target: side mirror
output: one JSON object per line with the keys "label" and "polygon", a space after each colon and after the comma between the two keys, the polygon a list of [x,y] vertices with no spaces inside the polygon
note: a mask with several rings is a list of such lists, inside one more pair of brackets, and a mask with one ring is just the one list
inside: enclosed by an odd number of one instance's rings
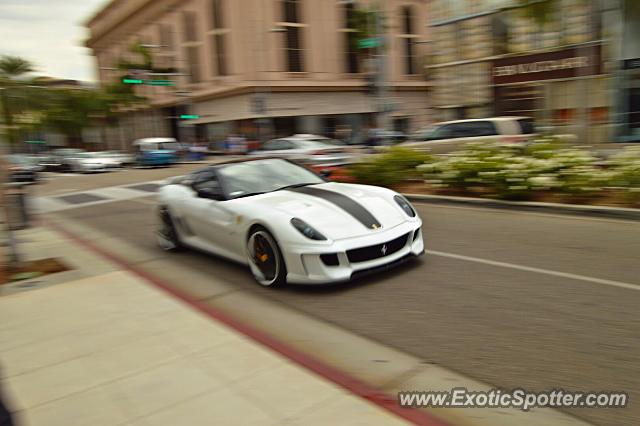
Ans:
{"label": "side mirror", "polygon": [[324,169],[319,172],[320,176],[326,179],[330,177],[332,173],[332,170],[328,169]]}
{"label": "side mirror", "polygon": [[223,200],[223,195],[221,189],[218,187],[203,186],[205,187],[195,188],[197,195],[201,198],[205,198],[215,200]]}

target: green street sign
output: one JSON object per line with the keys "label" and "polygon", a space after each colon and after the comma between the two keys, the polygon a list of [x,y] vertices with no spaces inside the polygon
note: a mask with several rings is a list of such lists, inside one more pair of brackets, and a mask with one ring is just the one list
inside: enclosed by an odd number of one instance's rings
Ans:
{"label": "green street sign", "polygon": [[358,42],[358,47],[361,48],[371,48],[381,46],[381,39],[378,37],[371,37],[373,38],[368,38],[360,39]]}
{"label": "green street sign", "polygon": [[127,84],[132,84],[139,85],[144,83],[143,80],[140,79],[124,78],[122,79],[122,83]]}
{"label": "green street sign", "polygon": [[199,119],[200,117],[199,115],[189,114],[183,114],[178,117],[181,119],[187,120],[194,119]]}
{"label": "green street sign", "polygon": [[170,80],[148,80],[144,83],[147,85],[156,86],[173,86],[174,84],[174,82]]}
{"label": "green street sign", "polygon": [[27,140],[26,143],[31,144],[46,144],[46,141],[42,140]]}

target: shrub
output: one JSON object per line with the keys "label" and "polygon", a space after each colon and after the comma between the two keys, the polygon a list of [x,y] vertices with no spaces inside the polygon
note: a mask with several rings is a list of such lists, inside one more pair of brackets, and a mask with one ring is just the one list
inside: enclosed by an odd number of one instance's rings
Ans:
{"label": "shrub", "polygon": [[635,203],[640,202],[640,146],[625,147],[627,148],[614,155],[607,161],[606,165],[611,176],[609,185],[625,191],[628,201]]}
{"label": "shrub", "polygon": [[466,149],[429,164],[418,166],[427,183],[440,187],[452,187],[460,189],[466,189],[473,186],[480,186],[490,190],[497,197],[507,199],[526,199],[535,191],[557,190],[572,194],[590,194],[596,192],[606,184],[609,175],[596,165],[597,159],[585,151],[577,149],[557,149],[561,145],[554,141],[543,140],[525,145],[489,145],[469,144]]}
{"label": "shrub", "polygon": [[405,180],[418,178],[422,177],[416,168],[417,166],[431,160],[431,155],[405,148],[397,147],[391,147],[382,154],[370,157],[359,163],[354,164],[349,168],[349,172],[356,180],[359,183],[384,186],[392,186]]}

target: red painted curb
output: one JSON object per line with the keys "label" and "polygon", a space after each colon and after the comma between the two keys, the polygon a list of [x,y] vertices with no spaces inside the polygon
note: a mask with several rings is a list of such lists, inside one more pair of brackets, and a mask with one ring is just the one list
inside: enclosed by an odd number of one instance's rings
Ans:
{"label": "red painted curb", "polygon": [[417,425],[428,426],[452,426],[447,423],[421,410],[400,407],[394,397],[378,390],[373,387],[341,370],[337,369],[282,342],[270,335],[236,319],[227,313],[196,300],[184,292],[174,288],[161,279],[152,274],[108,251],[76,235],[59,224],[48,221],[47,225],[81,245],[103,257],[125,270],[129,271],[172,296],[181,300],[211,318],[223,323],[237,332],[269,348],[320,376],[342,387],[352,393],[404,419]]}

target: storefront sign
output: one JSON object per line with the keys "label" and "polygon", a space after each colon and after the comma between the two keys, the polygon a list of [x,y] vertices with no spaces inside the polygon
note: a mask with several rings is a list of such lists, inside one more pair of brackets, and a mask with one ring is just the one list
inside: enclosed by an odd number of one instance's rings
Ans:
{"label": "storefront sign", "polygon": [[623,61],[623,69],[639,69],[640,67],[640,58],[634,58],[632,59],[627,59]]}
{"label": "storefront sign", "polygon": [[496,59],[493,63],[492,75],[493,74],[494,85],[528,82],[553,79],[565,79],[580,76],[601,74],[601,45],[595,45],[522,56],[518,56]]}

